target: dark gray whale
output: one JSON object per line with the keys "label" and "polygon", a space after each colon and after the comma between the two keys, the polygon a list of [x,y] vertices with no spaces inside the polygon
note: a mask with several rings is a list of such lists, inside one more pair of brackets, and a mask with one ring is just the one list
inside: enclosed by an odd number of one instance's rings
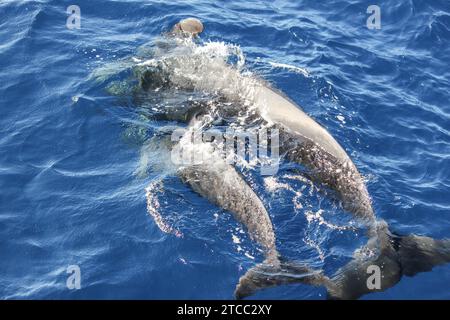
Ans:
{"label": "dark gray whale", "polygon": [[[189,148],[198,155],[201,161],[181,165],[178,170],[178,174],[184,183],[188,185],[197,193],[219,207],[231,212],[236,220],[244,225],[251,239],[258,243],[264,253],[265,259],[263,263],[257,265],[241,277],[235,291],[235,297],[240,298],[250,295],[263,287],[292,283],[301,283],[313,285],[322,285],[329,280],[320,272],[311,269],[303,264],[287,260],[280,256],[276,248],[276,239],[271,220],[267,211],[262,201],[247,183],[241,174],[236,171],[235,167],[227,163],[225,159],[215,150],[213,145],[201,142],[191,144],[185,143],[180,145],[183,141],[181,137],[178,147]],[[190,128],[202,126],[201,113],[192,112],[189,120]],[[187,137],[192,132],[188,130],[183,136]]]}

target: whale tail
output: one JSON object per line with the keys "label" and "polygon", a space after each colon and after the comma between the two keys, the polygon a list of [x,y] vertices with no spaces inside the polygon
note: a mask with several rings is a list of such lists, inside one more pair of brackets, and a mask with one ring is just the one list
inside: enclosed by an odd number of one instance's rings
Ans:
{"label": "whale tail", "polygon": [[278,263],[269,262],[269,259],[247,271],[240,279],[235,291],[235,299],[242,299],[253,294],[258,291],[270,287],[295,283],[301,283],[316,286],[324,286],[327,290],[327,299],[357,299],[366,294],[384,291],[398,283],[403,276],[413,276],[418,273],[430,271],[436,266],[450,263],[450,239],[438,240],[429,237],[413,235],[403,236],[390,232],[386,222],[378,222],[366,247],[370,251],[376,254],[362,255],[356,257],[343,267],[330,279],[320,271],[311,269],[306,265],[279,259]]}
{"label": "whale tail", "polygon": [[368,247],[372,246],[378,250],[377,254],[372,258],[355,258],[337,272],[331,280],[325,284],[328,294],[328,299],[357,299],[365,294],[376,292],[384,291],[393,286],[404,276],[408,276],[412,277],[418,273],[430,271],[436,266],[448,263],[450,262],[450,239],[442,240],[438,240],[427,237],[414,235],[402,236],[389,231],[385,222],[380,222],[377,228],[376,233],[369,242]]}
{"label": "whale tail", "polygon": [[234,294],[236,299],[242,299],[253,294],[258,291],[270,287],[294,283],[301,283],[310,285],[319,286],[326,284],[329,280],[321,271],[314,270],[305,265],[290,261],[284,261],[284,259],[280,259],[275,265],[267,260],[260,264],[258,264],[249,270],[240,278]]}

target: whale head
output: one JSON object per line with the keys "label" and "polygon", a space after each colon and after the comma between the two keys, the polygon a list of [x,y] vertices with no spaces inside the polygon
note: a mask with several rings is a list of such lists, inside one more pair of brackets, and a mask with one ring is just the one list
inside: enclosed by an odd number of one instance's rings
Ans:
{"label": "whale head", "polygon": [[172,29],[172,33],[177,35],[189,37],[194,37],[199,35],[204,29],[202,22],[198,19],[194,18],[187,18],[182,20],[176,24],[174,26]]}

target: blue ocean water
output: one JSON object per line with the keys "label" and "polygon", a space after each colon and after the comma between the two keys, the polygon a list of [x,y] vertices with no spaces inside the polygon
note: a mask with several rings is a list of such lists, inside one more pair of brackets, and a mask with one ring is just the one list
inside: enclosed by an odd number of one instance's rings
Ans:
{"label": "blue ocean water", "polygon": [[[157,169],[144,176],[135,174],[141,162],[141,147],[159,124],[152,122],[144,123],[126,96],[119,97],[106,90],[113,82],[131,77],[127,72],[119,73],[112,80],[96,81],[92,75],[98,70],[131,57],[182,18],[196,16],[206,25],[202,40],[235,45],[244,53],[246,68],[272,83],[328,129],[347,151],[365,177],[377,216],[387,221],[395,232],[441,238],[450,237],[450,2],[446,0],[377,1],[381,11],[381,30],[371,30],[366,27],[368,1],[261,1],[156,1],[48,1],[0,1],[0,297],[8,299],[230,299],[239,277],[262,257],[257,247],[230,215],[195,194],[175,176],[167,176],[159,196],[160,212],[184,237],[163,233],[147,211],[146,187],[158,178]],[[346,215],[307,183],[289,176],[289,167],[283,166],[274,183],[288,183],[296,190],[303,190],[300,208],[295,208],[291,190],[266,188],[267,180],[251,172],[247,174],[252,186],[266,205],[273,221],[279,250],[290,259],[306,262],[331,274],[351,258],[355,249],[365,243],[364,234],[320,223],[318,216],[335,225],[345,225]],[[405,277],[395,286],[383,292],[366,295],[362,299],[450,299],[450,265],[444,265],[411,278]],[[259,292],[253,299],[325,299],[325,289],[298,284],[278,287]],[[81,273],[81,290],[69,290],[66,285],[69,265],[79,265]],[[81,29],[68,29],[66,8],[74,4],[81,8]]]}

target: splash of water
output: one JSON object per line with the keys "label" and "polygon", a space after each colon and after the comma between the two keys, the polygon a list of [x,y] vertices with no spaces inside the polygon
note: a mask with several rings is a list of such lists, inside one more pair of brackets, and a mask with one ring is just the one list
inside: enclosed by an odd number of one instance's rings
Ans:
{"label": "splash of water", "polygon": [[269,61],[268,63],[273,67],[275,68],[279,68],[284,69],[291,70],[297,73],[299,73],[306,77],[310,77],[310,74],[308,70],[304,68],[299,67],[287,64],[273,62]]}
{"label": "splash of water", "polygon": [[147,208],[148,213],[152,216],[156,224],[162,232],[175,235],[177,237],[183,237],[183,234],[178,230],[171,226],[167,223],[159,212],[160,208],[160,203],[157,194],[161,192],[161,186],[158,180],[157,182],[153,182],[146,188]]}

